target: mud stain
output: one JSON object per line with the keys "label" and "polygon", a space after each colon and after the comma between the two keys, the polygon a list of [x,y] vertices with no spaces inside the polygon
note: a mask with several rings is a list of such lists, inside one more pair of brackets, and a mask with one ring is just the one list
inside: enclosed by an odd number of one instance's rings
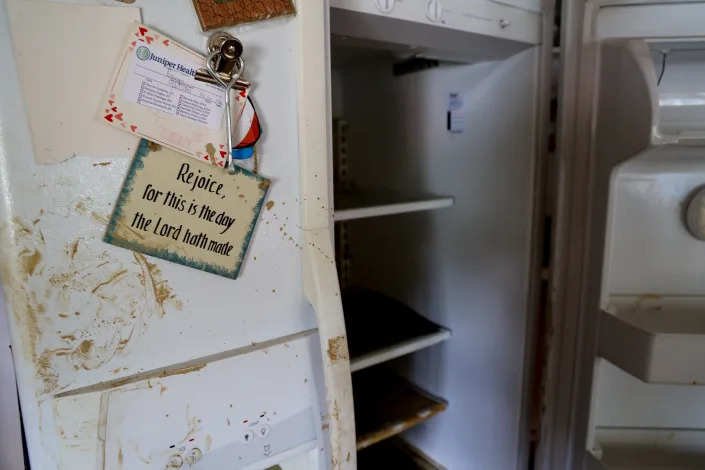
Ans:
{"label": "mud stain", "polygon": [[94,340],[85,340],[80,343],[80,344],[78,349],[81,355],[87,356],[89,355],[94,344]]}
{"label": "mud stain", "polygon": [[182,303],[176,297],[166,280],[161,279],[161,271],[156,264],[151,263],[140,253],[133,252],[134,257],[137,264],[142,271],[140,277],[141,282],[147,292],[152,294],[163,317],[166,313],[164,304],[168,301],[172,301],[177,310],[182,310]]}
{"label": "mud stain", "polygon": [[340,360],[346,360],[349,358],[348,353],[348,348],[346,338],[344,335],[342,335],[328,340],[328,348],[327,352],[329,359],[333,362]]}
{"label": "mud stain", "polygon": [[76,254],[78,250],[79,240],[77,240],[70,246],[69,253],[70,257],[72,260],[75,259]]}
{"label": "mud stain", "polygon": [[107,161],[105,162],[94,163],[93,165],[94,167],[99,166],[107,166],[111,165],[111,162],[109,161]]}
{"label": "mud stain", "polygon": [[91,292],[95,294],[98,290],[99,289],[104,286],[110,284],[114,282],[119,278],[128,272],[126,269],[124,269],[119,271],[114,274],[107,280],[96,285]]}
{"label": "mud stain", "polygon": [[123,466],[123,457],[122,446],[119,446],[118,454],[117,458],[119,467],[122,468]]}
{"label": "mud stain", "polygon": [[44,392],[49,393],[57,388],[58,388],[58,375],[52,364],[52,358],[59,351],[55,350],[46,350],[40,354],[36,361],[36,373],[41,379],[44,385]]}
{"label": "mud stain", "polygon": [[23,223],[22,220],[17,217],[13,217],[12,221],[17,227],[17,231],[21,233],[23,233],[27,235],[33,233],[32,230]]}
{"label": "mud stain", "polygon": [[186,407],[186,418],[187,432],[185,436],[181,441],[181,443],[187,442],[199,429],[199,425],[201,421],[195,416],[191,417],[190,415],[189,406],[188,404]]}
{"label": "mud stain", "polygon": [[166,377],[175,375],[179,375],[186,374],[200,370],[207,366],[204,364],[200,364],[198,365],[192,366],[171,371],[165,372],[159,375],[159,377]]}
{"label": "mud stain", "polygon": [[40,305],[35,309],[29,299],[28,299],[26,303],[24,314],[25,325],[26,329],[28,342],[31,352],[31,357],[36,360],[36,355],[37,345],[40,339],[41,333],[38,314]]}
{"label": "mud stain", "polygon": [[267,209],[267,210],[271,210],[274,205],[275,205],[274,201],[268,201],[265,205]]}
{"label": "mud stain", "polygon": [[160,151],[162,148],[163,147],[159,144],[151,141],[147,141],[147,146],[150,151],[155,152]]}
{"label": "mud stain", "polygon": [[204,449],[206,451],[211,451],[212,439],[211,435],[207,435],[205,438],[205,442]]}
{"label": "mud stain", "polygon": [[33,275],[38,265],[42,261],[42,256],[40,252],[35,250],[30,254],[26,254],[21,256],[22,266],[23,271],[28,277]]}
{"label": "mud stain", "polygon": [[[41,399],[69,386],[73,378],[73,371],[98,369],[109,363],[117,354],[124,355],[129,353],[129,345],[139,339],[154,321],[164,316],[167,303],[180,310],[182,306],[156,265],[148,262],[144,256],[135,256],[136,266],[129,265],[103,251],[93,249],[91,243],[83,243],[81,238],[66,243],[64,249],[56,252],[51,264],[47,263],[43,247],[45,239],[36,226],[15,218],[11,226],[5,227],[16,241],[18,254],[12,263],[0,263],[16,325],[23,336],[21,353],[33,363],[40,383],[36,396]],[[80,201],[74,204],[75,211],[105,223],[108,219],[86,208],[86,202]],[[113,365],[105,371],[120,371]],[[187,373],[187,369],[173,373]],[[58,329],[55,322],[62,322]]]}
{"label": "mud stain", "polygon": [[632,310],[629,313],[633,315],[650,311],[659,310],[662,308],[661,303],[663,299],[662,295],[648,294],[644,294],[638,296],[635,300]]}

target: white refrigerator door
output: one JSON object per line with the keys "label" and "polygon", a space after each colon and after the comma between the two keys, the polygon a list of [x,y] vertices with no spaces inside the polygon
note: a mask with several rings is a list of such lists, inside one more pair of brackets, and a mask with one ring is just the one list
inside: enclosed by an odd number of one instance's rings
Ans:
{"label": "white refrigerator door", "polygon": [[[258,145],[259,173],[273,180],[267,200],[273,203],[261,213],[238,280],[234,281],[106,244],[101,240],[133,155],[119,153],[109,158],[78,154],[60,163],[37,165],[22,93],[10,23],[22,0],[7,0],[0,9],[0,212],[0,265],[15,367],[31,468],[44,470],[165,468],[191,465],[195,468],[262,469],[282,461],[282,468],[355,468],[355,443],[348,353],[329,228],[328,187],[328,98],[325,93],[327,10],[324,0],[298,2],[296,16],[228,29],[244,43],[248,79],[254,83],[252,94],[265,131]],[[140,7],[142,22],[197,51],[204,51],[208,33],[202,33],[190,0],[148,0],[124,8]],[[36,71],[47,75],[72,73],[72,69]],[[308,451],[311,458],[295,456]]]}

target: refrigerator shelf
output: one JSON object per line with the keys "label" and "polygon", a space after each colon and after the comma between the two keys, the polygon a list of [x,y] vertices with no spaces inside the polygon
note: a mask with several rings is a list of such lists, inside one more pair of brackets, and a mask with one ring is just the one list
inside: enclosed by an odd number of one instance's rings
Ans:
{"label": "refrigerator shelf", "polygon": [[336,222],[412,212],[438,209],[452,206],[454,202],[453,197],[414,193],[402,193],[381,189],[372,189],[368,190],[353,190],[335,193],[335,203],[334,218]]}
{"label": "refrigerator shelf", "polygon": [[382,294],[362,289],[353,289],[343,293],[343,305],[351,359],[351,370],[355,372],[437,344],[450,338],[451,331],[428,320],[406,305]]}
{"label": "refrigerator shelf", "polygon": [[378,444],[365,449],[358,453],[358,468],[361,470],[374,470],[382,468],[387,469],[420,470],[446,470],[446,468],[433,460],[418,449],[399,437],[395,437],[386,440]]}
{"label": "refrigerator shelf", "polygon": [[610,296],[608,308],[601,313],[599,340],[599,355],[634,376],[648,383],[686,384],[690,385],[705,384],[705,345],[705,300],[701,297],[686,297],[647,295],[639,296]]}
{"label": "refrigerator shelf", "polygon": [[700,470],[705,468],[705,431],[700,429],[640,428],[603,428],[597,427],[595,441],[595,448],[587,452],[587,470]]}
{"label": "refrigerator shelf", "polygon": [[445,410],[447,406],[446,402],[419,389],[404,379],[385,369],[375,368],[353,374],[353,388],[355,407],[355,421],[357,437],[357,447],[358,451],[398,434],[428,419]]}

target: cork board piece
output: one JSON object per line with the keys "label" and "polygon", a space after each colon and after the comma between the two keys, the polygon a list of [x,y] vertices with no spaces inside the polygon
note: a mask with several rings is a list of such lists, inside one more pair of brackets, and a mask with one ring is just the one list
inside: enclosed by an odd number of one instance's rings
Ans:
{"label": "cork board piece", "polygon": [[293,0],[192,0],[203,31],[246,23],[259,21],[281,16],[295,14],[295,8]]}

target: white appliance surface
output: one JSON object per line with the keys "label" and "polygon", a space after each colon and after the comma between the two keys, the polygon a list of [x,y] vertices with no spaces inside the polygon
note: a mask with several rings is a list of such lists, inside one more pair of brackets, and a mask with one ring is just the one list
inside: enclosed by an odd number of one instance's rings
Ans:
{"label": "white appliance surface", "polygon": [[[318,410],[316,406],[314,382],[308,364],[296,358],[310,358],[311,353],[316,353],[317,343],[308,338],[284,343],[249,354],[216,361],[193,373],[174,375],[160,379],[143,381],[136,387],[127,387],[109,394],[105,424],[105,470],[120,470],[125,467],[135,470],[161,469],[171,460],[188,464],[194,470],[206,470],[214,468],[242,469],[257,463],[257,468],[265,468],[275,463],[282,453],[294,450],[309,450],[316,447]],[[261,368],[263,373],[255,375],[250,372],[255,368]]]}
{"label": "white appliance surface", "polygon": [[[540,43],[541,37],[541,16],[534,0],[508,0],[500,3],[486,0],[330,0],[331,7],[414,22],[420,25],[436,25],[442,28],[470,32],[535,44]],[[526,5],[527,9],[516,8],[505,4],[520,4]]]}
{"label": "white appliance surface", "polygon": [[[705,351],[705,243],[691,233],[686,223],[686,211],[693,197],[705,184],[705,148],[702,144],[703,119],[700,84],[696,78],[702,67],[703,54],[693,45],[662,42],[651,46],[653,67],[642,67],[644,90],[654,90],[654,108],[653,146],[633,156],[623,154],[611,174],[602,289],[601,312],[595,312],[599,322],[598,353],[595,368],[588,449],[596,458],[589,457],[595,468],[623,469],[632,468],[700,469],[705,462],[705,416],[701,411],[705,398],[703,358]],[[618,68],[626,65],[612,62],[613,69],[603,72],[603,78],[624,73]],[[644,140],[640,132],[621,136],[624,141]],[[620,94],[627,82],[614,86],[614,94]],[[619,134],[606,132],[618,146]],[[643,92],[641,106],[653,97]],[[628,120],[630,103],[624,101],[626,116]],[[603,97],[600,106],[610,106]],[[604,139],[597,145],[605,149]]]}
{"label": "white appliance surface", "polygon": [[[102,242],[107,222],[131,160],[130,155],[99,159],[82,154],[59,164],[36,166],[3,5],[0,9],[0,59],[2,63],[0,97],[0,259],[26,435],[32,467],[44,470],[81,468],[82,461],[62,461],[52,396],[123,379],[134,382],[136,374],[151,373],[180,363],[198,364],[200,358],[218,354],[233,355],[262,342],[316,328],[315,316],[302,291],[297,118],[297,26],[294,18],[228,29],[244,42],[247,78],[255,84],[252,95],[266,131],[258,146],[259,172],[274,181],[267,198],[275,204],[261,214],[239,278],[234,281],[161,260],[144,257]],[[191,0],[138,0],[132,5],[142,8],[142,21],[196,50],[204,50],[208,34],[201,33]],[[237,376],[256,384],[267,374],[266,353],[258,352]],[[313,370],[310,356],[292,354],[291,362]],[[85,418],[70,405],[64,415]],[[266,409],[275,409],[282,404],[269,402]]]}

